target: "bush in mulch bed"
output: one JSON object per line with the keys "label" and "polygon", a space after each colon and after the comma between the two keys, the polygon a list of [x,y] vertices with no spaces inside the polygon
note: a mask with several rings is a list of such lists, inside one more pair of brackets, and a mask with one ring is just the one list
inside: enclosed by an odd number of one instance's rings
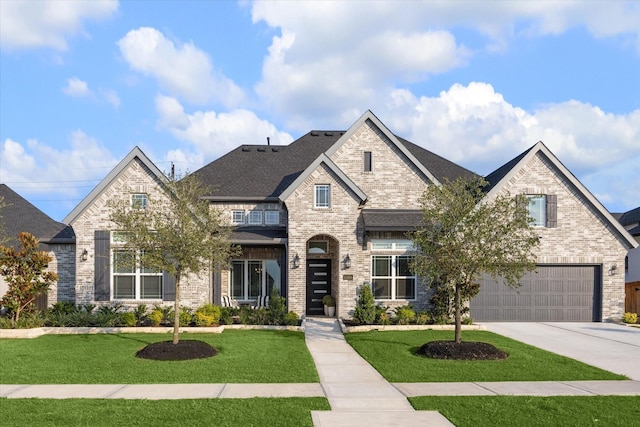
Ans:
{"label": "bush in mulch bed", "polygon": [[182,340],[175,344],[171,341],[156,342],[148,345],[144,348],[136,353],[136,357],[145,359],[169,361],[200,359],[212,357],[217,354],[217,350],[206,342],[195,340]]}
{"label": "bush in mulch bed", "polygon": [[431,341],[420,347],[416,354],[436,359],[471,360],[495,360],[506,359],[509,354],[497,348],[491,344],[482,342],[464,342],[457,343],[454,341]]}

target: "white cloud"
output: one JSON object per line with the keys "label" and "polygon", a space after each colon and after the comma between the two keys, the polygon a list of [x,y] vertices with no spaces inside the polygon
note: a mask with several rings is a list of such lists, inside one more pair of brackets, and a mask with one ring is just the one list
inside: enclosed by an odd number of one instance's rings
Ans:
{"label": "white cloud", "polygon": [[89,90],[87,82],[83,81],[76,77],[72,77],[67,80],[67,85],[61,90],[66,94],[73,97],[82,97],[91,96],[92,92]]}
{"label": "white cloud", "polygon": [[160,86],[173,96],[177,96],[191,103],[198,104],[206,104],[213,101],[219,102],[228,107],[237,106],[244,98],[243,92],[236,84],[214,68],[210,57],[192,43],[175,43],[167,38],[159,31],[153,28],[142,27],[136,30],[131,30],[118,43],[122,55],[132,69],[155,78]]}
{"label": "white cloud", "polygon": [[83,31],[83,20],[99,20],[111,17],[119,9],[117,0],[67,1],[56,1],[0,1],[0,46],[4,49],[24,49],[46,47],[61,51],[67,51],[67,38]]}
{"label": "white cloud", "polygon": [[197,111],[191,114],[185,113],[181,104],[174,98],[163,96],[156,96],[156,109],[159,115],[158,124],[159,128],[167,130],[178,139],[193,144],[197,157],[201,153],[207,161],[211,161],[242,144],[265,144],[268,136],[274,145],[281,144],[287,144],[294,139],[288,133],[280,131],[272,124],[265,120],[258,118],[253,112],[246,110],[235,110],[225,113],[217,113],[213,111]]}
{"label": "white cloud", "polygon": [[640,201],[640,187],[631,184],[640,176],[640,109],[625,114],[617,115],[603,112],[600,108],[576,101],[545,105],[532,112],[528,112],[509,103],[490,84],[474,82],[466,86],[456,84],[436,97],[416,97],[406,90],[396,91],[388,96],[393,101],[377,114],[393,131],[433,152],[483,175],[489,173],[541,140],[588,188],[605,202],[612,200],[622,201],[622,206],[627,208],[636,207]]}
{"label": "white cloud", "polygon": [[121,101],[116,91],[115,91],[111,89],[104,89],[100,91],[102,95],[107,102],[117,109],[121,105]]}

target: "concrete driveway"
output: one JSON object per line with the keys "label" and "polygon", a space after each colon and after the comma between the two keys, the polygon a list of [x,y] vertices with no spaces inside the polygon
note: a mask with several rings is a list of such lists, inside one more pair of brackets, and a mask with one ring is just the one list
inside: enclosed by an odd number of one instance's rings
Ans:
{"label": "concrete driveway", "polygon": [[484,322],[489,331],[547,350],[612,372],[624,375],[636,381],[640,381],[640,329],[612,323],[567,323],[563,322],[541,323],[515,322],[511,323],[501,322]]}

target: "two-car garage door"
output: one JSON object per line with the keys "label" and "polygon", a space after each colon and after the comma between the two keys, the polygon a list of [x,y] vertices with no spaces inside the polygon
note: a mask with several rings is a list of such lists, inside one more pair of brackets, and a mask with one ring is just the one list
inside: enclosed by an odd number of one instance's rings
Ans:
{"label": "two-car garage door", "polygon": [[539,265],[536,270],[528,273],[522,278],[520,287],[513,289],[486,276],[481,283],[480,293],[470,302],[471,316],[474,321],[526,321],[531,322],[554,321],[601,321],[601,300],[600,267],[591,265]]}

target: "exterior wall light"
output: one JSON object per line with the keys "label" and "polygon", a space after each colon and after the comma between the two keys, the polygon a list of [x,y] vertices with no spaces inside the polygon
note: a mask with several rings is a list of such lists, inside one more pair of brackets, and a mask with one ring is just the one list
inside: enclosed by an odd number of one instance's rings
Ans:
{"label": "exterior wall light", "polygon": [[617,270],[617,266],[616,264],[612,264],[609,269],[608,272],[609,275],[611,276],[615,275]]}
{"label": "exterior wall light", "polygon": [[291,264],[292,268],[299,268],[300,264],[300,259],[297,253],[296,253],[293,258],[292,257]]}
{"label": "exterior wall light", "polygon": [[351,260],[349,254],[348,254],[344,257],[343,261],[344,269],[349,269],[351,266]]}
{"label": "exterior wall light", "polygon": [[88,258],[88,250],[86,249],[85,248],[82,252],[81,257],[81,261],[86,262]]}

